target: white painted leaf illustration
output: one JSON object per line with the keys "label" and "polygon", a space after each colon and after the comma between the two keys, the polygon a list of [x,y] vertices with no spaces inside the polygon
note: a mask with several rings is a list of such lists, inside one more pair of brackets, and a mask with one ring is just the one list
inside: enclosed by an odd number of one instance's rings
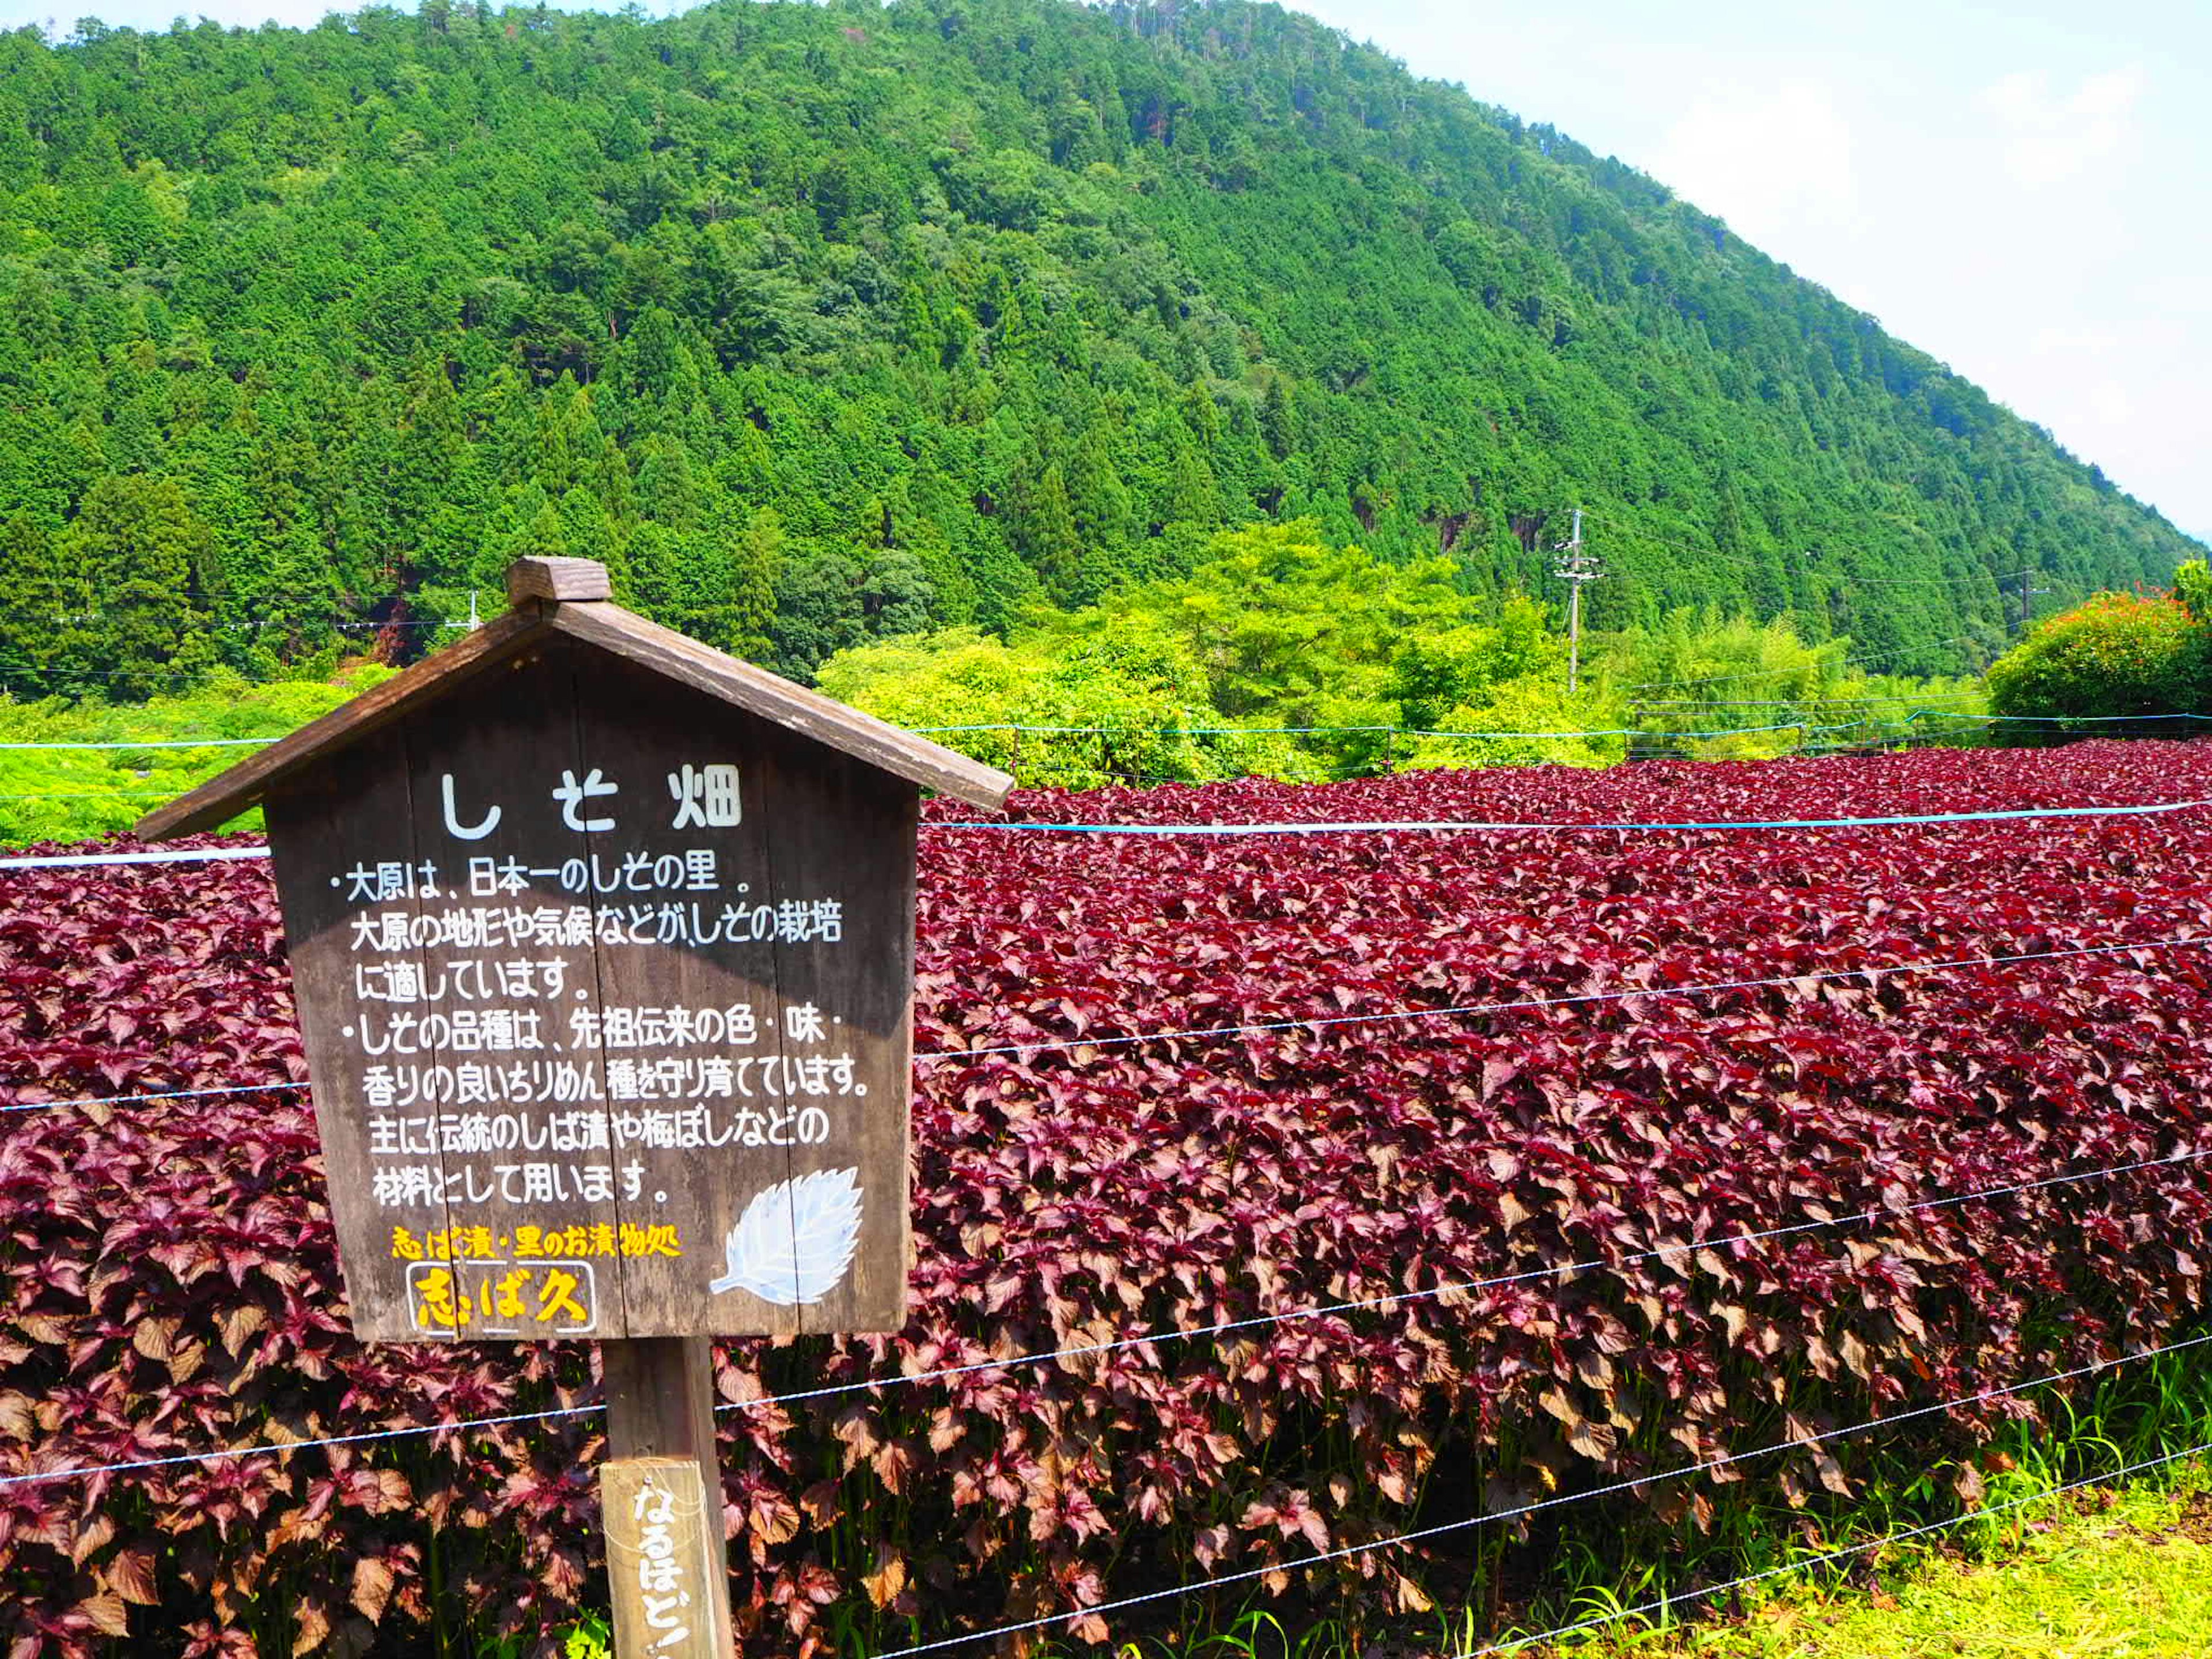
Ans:
{"label": "white painted leaf illustration", "polygon": [[708,1286],[715,1294],[739,1288],[775,1305],[809,1304],[821,1301],[844,1278],[857,1248],[864,1192],[857,1184],[857,1168],[816,1171],[769,1187],[749,1202],[726,1240],[726,1272]]}

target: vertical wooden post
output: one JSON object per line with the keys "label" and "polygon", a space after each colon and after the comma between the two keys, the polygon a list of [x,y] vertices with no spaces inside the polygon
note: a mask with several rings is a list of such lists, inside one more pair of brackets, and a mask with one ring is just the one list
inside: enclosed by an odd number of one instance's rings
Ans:
{"label": "vertical wooden post", "polygon": [[714,1621],[718,1610],[726,1613],[727,1598],[719,1505],[702,1487],[698,1463],[689,1458],[641,1457],[609,1461],[601,1470],[615,1648],[621,1659],[730,1659],[730,1638]]}
{"label": "vertical wooden post", "polygon": [[[637,1548],[635,1523],[625,1505],[635,1495],[631,1464],[641,1468],[656,1461],[680,1461],[697,1469],[702,1541],[710,1581],[690,1592],[707,1646],[695,1650],[726,1659],[734,1652],[719,1461],[715,1449],[712,1361],[708,1338],[693,1336],[631,1338],[600,1343],[607,1416],[609,1466],[601,1478],[611,1582],[614,1587],[618,1659],[643,1659],[672,1651],[647,1640],[641,1623],[627,1645],[624,1640],[624,1563],[616,1559],[625,1549]],[[687,1478],[676,1484],[681,1509],[681,1492],[691,1484]]]}

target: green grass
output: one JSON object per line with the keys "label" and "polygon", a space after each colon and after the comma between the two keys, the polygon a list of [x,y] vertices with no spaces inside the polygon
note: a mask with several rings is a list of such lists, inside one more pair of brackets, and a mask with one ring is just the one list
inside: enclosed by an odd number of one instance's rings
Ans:
{"label": "green grass", "polygon": [[[2196,1349],[2116,1366],[2076,1394],[2031,1390],[2039,1416],[1996,1425],[1963,1465],[1936,1452],[1924,1437],[1853,1443],[1844,1450],[1855,1489],[1847,1501],[1791,1508],[1771,1482],[1756,1478],[1719,1492],[1709,1528],[1662,1522],[1647,1510],[1561,1511],[1559,1529],[1423,1571],[1435,1611],[1397,1617],[1361,1610],[1251,1595],[1224,1606],[1179,1606],[1147,1628],[1116,1630],[1112,1659],[1455,1659],[1479,1653],[1533,1659],[2118,1659],[2212,1656],[2212,1370]],[[1030,1659],[1074,1659],[1089,1650],[1054,1639]],[[1578,1635],[1539,1643],[1532,1636],[1583,1625]],[[2106,1485],[2112,1471],[2141,1471]]]}
{"label": "green grass", "polygon": [[[0,696],[0,848],[40,842],[82,840],[123,832],[155,805],[197,785],[253,751],[246,747],[55,749],[7,747],[27,744],[167,742],[278,737],[339,705],[392,672],[379,665],[356,665],[330,683],[306,679],[253,685],[234,675],[224,675],[189,694],[129,706],[51,700],[26,703]],[[258,811],[229,827],[258,829]]]}
{"label": "green grass", "polygon": [[1790,1588],[1735,1621],[1571,1643],[1556,1650],[1583,1659],[2197,1659],[2212,1652],[2212,1465],[2179,1465],[2175,1479],[2033,1505],[1996,1523],[2002,1535],[1968,1559],[1934,1546],[1885,1552],[1854,1586]]}

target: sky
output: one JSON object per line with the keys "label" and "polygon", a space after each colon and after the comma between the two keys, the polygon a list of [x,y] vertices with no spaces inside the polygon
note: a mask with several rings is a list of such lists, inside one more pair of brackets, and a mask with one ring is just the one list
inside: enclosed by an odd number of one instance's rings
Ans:
{"label": "sky", "polygon": [[1595,0],[1558,9],[1465,0],[1310,0],[1300,8],[1401,58],[1414,72],[1447,81],[1636,167],[1726,222],[1738,234],[1958,371],[2201,539],[2212,530],[2212,4],[2168,3],[1974,5],[1865,0],[1846,6],[1704,0],[1687,7]]}
{"label": "sky", "polygon": [[[2000,9],[1940,0],[1857,0],[1847,7],[1788,0],[1702,0],[1692,6],[1585,0],[1567,9],[1488,0],[1303,0],[1302,9],[1391,53],[1418,74],[1449,82],[1648,173],[1758,246],[1962,374],[2198,538],[2212,539],[2212,428],[2203,391],[2212,380],[2212,6],[2203,0],[2127,0],[2127,3],[2014,0]],[[60,28],[88,9],[111,25],[161,28],[179,12],[228,23],[312,23],[331,7],[316,0],[79,0]],[[0,24],[44,23],[58,15],[51,1],[0,0]]]}

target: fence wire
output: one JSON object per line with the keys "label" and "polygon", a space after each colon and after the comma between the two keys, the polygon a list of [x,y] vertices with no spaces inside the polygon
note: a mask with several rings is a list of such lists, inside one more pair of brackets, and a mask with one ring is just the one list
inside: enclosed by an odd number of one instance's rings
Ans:
{"label": "fence wire", "polygon": [[[1553,1508],[1590,1501],[1732,1466],[1747,1460],[1840,1440],[1893,1424],[2014,1395],[2039,1387],[2086,1376],[2138,1359],[2148,1359],[2212,1343],[2208,1335],[2016,1384],[1875,1419],[1844,1428],[1796,1438],[1694,1464],[1405,1533],[1042,1617],[878,1653],[875,1659],[898,1659],[1036,1631],[1084,1617],[1098,1617],[1194,1594],[1311,1568],[1496,1523],[1515,1521]],[[1746,1585],[1774,1573],[1753,1574],[1692,1595],[1666,1598],[1614,1615],[1480,1650],[1486,1655],[1547,1641],[1599,1624]],[[2000,1510],[2007,1505],[1996,1505],[1928,1527],[1896,1534],[1854,1551],[1838,1552],[1773,1571],[1792,1571]],[[2212,1448],[2210,1443],[2156,1462],[2172,1462]]]}
{"label": "fence wire", "polygon": [[[1674,1255],[1727,1248],[1948,1207],[2212,1158],[2212,1146],[2160,1158],[1939,1198],[1891,1209],[1872,1209],[1749,1233],[1700,1238],[1621,1256],[1551,1265],[1512,1274],[1271,1314],[1189,1329],[1167,1328],[1102,1343],[1079,1345],[730,1402],[716,1407],[716,1414],[765,1409],[1087,1357],[1173,1340],[1204,1338],[1461,1293],[1467,1293],[1621,1267]],[[545,1410],[112,1462],[66,1466],[0,1477],[0,1489],[208,1463],[235,1458],[413,1438],[465,1430],[571,1418],[604,1409],[594,1403]],[[2071,1372],[1990,1393],[1990,1398],[2083,1373]],[[1896,1419],[1969,1403],[1982,1396],[1970,1396],[1944,1407],[1918,1408]],[[2129,1355],[2106,1364],[2154,1356],[2164,1349]],[[2195,1346],[2206,1337],[2172,1346],[2176,1349]],[[1644,1476],[1628,1486],[1666,1477]],[[1364,1547],[1376,1549],[1402,1538]]]}

